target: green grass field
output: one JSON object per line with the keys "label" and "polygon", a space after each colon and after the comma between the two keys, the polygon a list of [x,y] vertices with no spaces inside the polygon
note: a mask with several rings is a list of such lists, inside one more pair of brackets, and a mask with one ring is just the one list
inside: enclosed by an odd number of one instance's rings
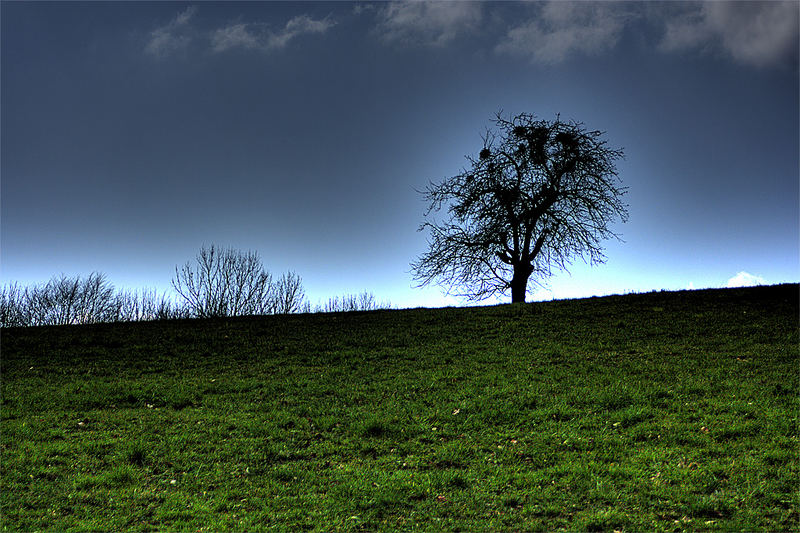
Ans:
{"label": "green grass field", "polygon": [[781,530],[800,530],[800,408],[798,285],[650,294],[476,308],[385,311],[2,330],[2,367],[0,497],[3,530],[466,530]]}

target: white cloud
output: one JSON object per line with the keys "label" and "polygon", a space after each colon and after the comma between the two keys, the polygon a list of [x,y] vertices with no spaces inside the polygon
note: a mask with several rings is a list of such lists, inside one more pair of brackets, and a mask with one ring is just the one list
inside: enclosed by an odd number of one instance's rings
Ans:
{"label": "white cloud", "polygon": [[542,4],[538,4],[536,16],[510,29],[495,49],[497,53],[505,53],[527,57],[534,63],[551,64],[563,61],[570,56],[578,54],[595,54],[611,48],[616,44],[624,28],[627,17],[627,5],[615,3],[569,2],[552,1]]}
{"label": "white cloud", "polygon": [[741,271],[727,281],[727,287],[744,287],[767,284],[766,280],[760,276],[754,275],[744,271]]}
{"label": "white cloud", "polygon": [[300,15],[289,20],[284,28],[280,32],[269,35],[269,44],[271,48],[283,48],[292,40],[300,35],[323,34],[330,28],[335,25],[335,22],[326,17],[325,19],[315,20],[306,15]]}
{"label": "white cloud", "polygon": [[186,47],[192,39],[192,30],[190,25],[190,21],[196,12],[196,6],[191,6],[178,14],[171,22],[154,30],[150,33],[150,37],[145,47],[146,52],[158,58],[162,58]]}
{"label": "white cloud", "polygon": [[657,47],[664,52],[721,50],[724,54],[741,63],[759,67],[786,64],[797,65],[799,38],[800,2],[771,1],[755,2],[718,1],[675,3],[671,2],[655,3],[550,1],[545,3],[535,3],[530,7],[534,15],[510,27],[495,48],[496,52],[527,57],[532,63],[551,64],[562,62],[572,56],[595,54],[611,49],[616,45],[625,29],[637,25],[641,31],[643,21],[655,24],[661,34]]}
{"label": "white cloud", "polygon": [[180,26],[186,25],[194,15],[196,11],[196,6],[190,6],[185,10],[177,15],[174,21],[174,24]]}
{"label": "white cloud", "polygon": [[212,49],[217,52],[235,48],[253,49],[267,51],[284,48],[293,40],[304,35],[324,33],[336,23],[328,17],[321,19],[314,19],[304,14],[292,18],[283,27],[276,31],[261,23],[232,23],[227,26],[209,31],[196,31],[190,23],[197,10],[196,6],[191,6],[176,15],[174,19],[167,24],[152,31],[145,47],[146,52],[158,58],[163,58],[185,48],[195,38],[210,41]]}
{"label": "white cloud", "polygon": [[359,16],[365,13],[371,12],[375,11],[376,7],[373,3],[358,3],[354,5],[354,6],[352,11],[353,15]]}
{"label": "white cloud", "polygon": [[472,31],[478,27],[482,17],[482,5],[477,2],[416,1],[408,2],[392,2],[381,7],[378,12],[378,22],[376,31],[385,43],[418,46],[442,46],[452,41],[458,36]]}
{"label": "white cloud", "polygon": [[280,31],[271,31],[264,23],[237,23],[211,32],[212,49],[218,52],[234,48],[255,49],[263,51],[269,51],[286,47],[290,42],[300,36],[314,34],[323,34],[336,23],[329,18],[315,20],[306,15],[299,15],[289,20]]}
{"label": "white cloud", "polygon": [[263,39],[252,31],[252,24],[239,23],[230,25],[226,27],[215,30],[211,36],[213,50],[218,51],[222,51],[238,47],[249,49],[261,48]]}
{"label": "white cloud", "polygon": [[718,48],[739,62],[760,67],[796,61],[798,45],[798,19],[800,15],[800,4],[796,2],[709,2],[690,4],[680,13],[667,15],[663,22],[665,30],[660,46],[663,51],[676,51]]}

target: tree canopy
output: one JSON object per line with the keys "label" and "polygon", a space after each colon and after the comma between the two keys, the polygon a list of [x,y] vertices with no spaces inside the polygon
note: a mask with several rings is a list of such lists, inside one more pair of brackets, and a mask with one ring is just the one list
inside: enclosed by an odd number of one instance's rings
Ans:
{"label": "tree canopy", "polygon": [[[423,193],[429,206],[420,230],[429,232],[429,250],[411,264],[413,273],[420,286],[435,283],[446,287],[449,293],[478,300],[511,291],[512,302],[524,302],[531,276],[539,285],[557,269],[565,269],[576,256],[592,264],[605,261],[601,241],[618,236],[612,228],[614,221],[627,221],[627,207],[621,200],[627,189],[622,186],[614,163],[623,156],[622,150],[608,147],[602,131],[589,131],[579,122],[561,120],[560,115],[550,122],[526,113],[507,118],[498,112],[493,126],[483,137],[483,146],[476,156],[467,156],[468,164],[459,174],[429,185]],[[432,214],[445,212],[445,217],[438,221]]]}

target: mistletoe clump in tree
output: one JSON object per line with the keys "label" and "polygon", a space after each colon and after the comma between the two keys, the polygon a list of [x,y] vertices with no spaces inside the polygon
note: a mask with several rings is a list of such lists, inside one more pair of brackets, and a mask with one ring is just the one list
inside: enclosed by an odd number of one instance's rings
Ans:
{"label": "mistletoe clump in tree", "polygon": [[[627,221],[627,206],[621,201],[626,189],[621,185],[614,162],[624,156],[621,150],[609,148],[603,138],[604,132],[586,130],[580,122],[556,120],[546,121],[525,113],[506,119],[499,112],[494,121],[496,128],[483,135],[483,146],[477,157],[467,156],[468,166],[459,174],[428,186],[423,195],[430,206],[420,230],[429,230],[429,251],[412,263],[413,272],[420,286],[435,282],[447,288],[450,293],[476,300],[511,292],[512,302],[524,302],[531,276],[539,283],[552,274],[553,269],[565,269],[576,256],[593,265],[605,261],[601,244],[603,240],[619,236],[611,229],[614,221]],[[434,220],[432,212],[446,211],[444,220]]]}

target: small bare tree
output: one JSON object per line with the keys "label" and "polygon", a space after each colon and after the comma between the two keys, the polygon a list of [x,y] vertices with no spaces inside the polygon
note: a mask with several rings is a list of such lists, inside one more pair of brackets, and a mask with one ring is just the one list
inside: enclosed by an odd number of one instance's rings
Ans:
{"label": "small bare tree", "polygon": [[82,324],[116,321],[118,309],[116,305],[115,291],[113,286],[106,278],[104,274],[94,272],[82,281],[80,286],[76,322]]}
{"label": "small bare tree", "polygon": [[164,293],[159,297],[154,289],[143,289],[139,291],[120,292],[117,296],[117,305],[118,311],[117,320],[125,322],[134,321],[140,321],[161,320],[181,318],[185,315],[182,308],[173,303]]}
{"label": "small bare tree", "polygon": [[371,292],[363,291],[362,293],[356,294],[346,294],[340,297],[336,296],[329,298],[327,302],[323,305],[318,305],[316,311],[319,312],[338,312],[361,311],[368,311],[382,309],[390,309],[392,306],[388,301],[378,302],[375,297]]}
{"label": "small bare tree", "polygon": [[44,285],[26,288],[18,300],[25,325],[49,325],[88,324],[102,322],[110,322],[116,320],[118,308],[113,286],[102,273],[94,272],[84,279],[79,276],[71,277],[63,275],[53,278]]}
{"label": "small bare tree", "polygon": [[70,278],[62,274],[59,278],[54,277],[43,286],[35,286],[30,288],[27,299],[34,325],[61,325],[77,323],[80,282],[80,277]]}
{"label": "small bare tree", "polygon": [[271,313],[274,306],[272,294],[272,277],[263,267],[259,255],[253,251],[243,252],[229,248],[221,249],[211,244],[210,248],[202,247],[196,258],[195,264],[188,262],[181,268],[176,267],[175,277],[172,281],[172,285],[187,307],[188,312],[193,316],[203,318],[266,314]]}
{"label": "small bare tree", "polygon": [[17,327],[30,325],[30,317],[27,311],[26,300],[26,291],[16,283],[11,283],[0,288],[0,327]]}
{"label": "small bare tree", "polygon": [[280,276],[282,277],[274,284],[273,297],[273,307],[272,311],[277,314],[286,314],[299,312],[306,308],[304,305],[305,294],[302,285],[302,278],[292,270]]}

